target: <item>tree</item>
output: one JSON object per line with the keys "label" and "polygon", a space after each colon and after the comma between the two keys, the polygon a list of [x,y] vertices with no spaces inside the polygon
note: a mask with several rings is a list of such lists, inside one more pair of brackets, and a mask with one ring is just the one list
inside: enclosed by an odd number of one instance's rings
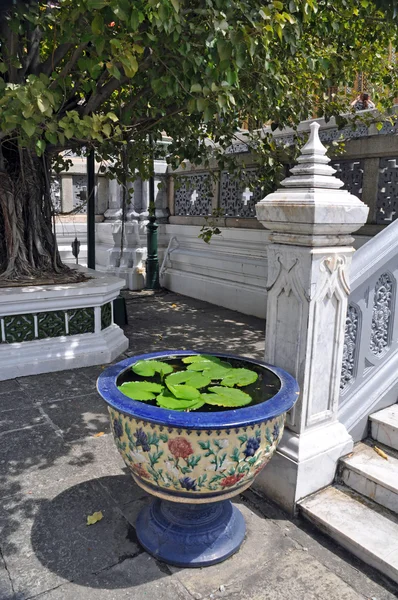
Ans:
{"label": "tree", "polygon": [[[152,168],[149,135],[156,141],[164,132],[172,138],[168,159],[174,167],[186,159],[200,163],[213,156],[223,164],[232,158],[223,151],[231,143],[240,124],[248,118],[260,123],[271,122],[273,127],[293,126],[315,112],[338,115],[343,105],[339,99],[329,102],[325,93],[330,85],[350,82],[358,70],[371,71],[375,83],[389,84],[392,98],[396,94],[395,73],[384,59],[388,45],[396,33],[392,13],[387,19],[390,4],[382,0],[380,6],[367,0],[299,0],[262,2],[257,0],[101,0],[16,0],[1,17],[0,36],[0,278],[10,280],[50,275],[63,270],[53,233],[49,169],[62,165],[62,151],[69,148],[84,152],[94,147],[100,158],[111,161],[113,175],[123,180],[127,155],[131,173],[147,177]],[[256,136],[256,148],[264,157],[264,164],[272,169],[275,149],[271,138]]]}

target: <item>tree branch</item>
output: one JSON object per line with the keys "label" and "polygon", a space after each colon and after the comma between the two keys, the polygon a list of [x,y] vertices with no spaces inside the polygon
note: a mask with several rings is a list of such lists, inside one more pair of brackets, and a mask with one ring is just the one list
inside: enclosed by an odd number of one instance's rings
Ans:
{"label": "tree branch", "polygon": [[132,110],[142,97],[144,97],[151,89],[150,85],[142,89],[139,94],[137,94],[127,103],[122,107],[121,118],[122,121],[129,111]]}
{"label": "tree branch", "polygon": [[97,110],[112,94],[116,90],[124,84],[128,82],[131,79],[125,76],[124,76],[119,80],[113,77],[96,93],[92,96],[91,96],[86,105],[82,107],[82,115],[88,115]]}
{"label": "tree branch", "polygon": [[3,38],[5,42],[4,51],[2,51],[4,61],[7,66],[8,75],[8,79],[9,83],[18,83],[18,69],[12,65],[12,59],[16,58],[18,54],[18,35],[11,30],[7,21],[3,19],[0,29],[2,33]]}
{"label": "tree branch", "polygon": [[18,74],[23,78],[31,65],[37,63],[39,47],[42,36],[42,32],[38,26],[32,32],[30,36],[30,40],[29,49],[27,56],[20,61],[23,63],[23,67],[19,70]]}
{"label": "tree branch", "polygon": [[[56,86],[60,79],[64,79],[71,71],[73,69],[85,48],[86,48],[88,44],[87,42],[79,45],[74,51],[70,59],[63,68],[60,73],[57,79],[50,83],[50,90]],[[64,55],[65,56],[66,52]]]}
{"label": "tree branch", "polygon": [[66,55],[73,45],[72,43],[65,43],[59,45],[52,53],[40,66],[40,72],[48,76],[48,78]]}

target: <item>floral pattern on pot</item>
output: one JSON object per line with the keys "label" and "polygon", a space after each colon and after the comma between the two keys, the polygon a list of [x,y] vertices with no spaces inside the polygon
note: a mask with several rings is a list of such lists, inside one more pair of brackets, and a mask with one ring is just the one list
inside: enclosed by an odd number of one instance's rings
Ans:
{"label": "floral pattern on pot", "polygon": [[109,408],[113,432],[116,444],[125,462],[137,480],[156,487],[163,492],[177,492],[194,497],[195,495],[225,493],[249,483],[270,460],[283,433],[285,414],[264,422],[251,426],[210,431],[173,429],[147,422],[139,421],[112,408]]}

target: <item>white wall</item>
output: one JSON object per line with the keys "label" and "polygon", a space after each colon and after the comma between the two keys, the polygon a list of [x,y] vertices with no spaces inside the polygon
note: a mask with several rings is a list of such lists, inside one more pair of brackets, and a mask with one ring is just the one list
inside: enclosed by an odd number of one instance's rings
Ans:
{"label": "white wall", "polygon": [[177,239],[178,247],[170,253],[166,264],[167,268],[161,282],[164,287],[173,291],[247,314],[265,318],[266,310],[266,287],[267,266],[266,249],[269,233],[264,229],[222,228],[222,235],[214,236],[209,245],[199,238],[200,227],[192,225],[162,225],[162,238],[170,239],[174,235]]}

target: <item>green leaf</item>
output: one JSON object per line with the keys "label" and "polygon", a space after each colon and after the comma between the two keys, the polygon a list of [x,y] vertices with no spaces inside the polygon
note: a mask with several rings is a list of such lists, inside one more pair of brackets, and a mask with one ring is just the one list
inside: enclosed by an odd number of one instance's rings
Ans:
{"label": "green leaf", "polygon": [[242,368],[237,368],[229,371],[229,373],[221,380],[221,385],[231,387],[235,385],[241,386],[245,386],[255,382],[258,378],[258,374],[254,371],[248,369]]}
{"label": "green leaf", "polygon": [[32,137],[36,130],[36,125],[34,121],[26,120],[21,123],[21,125],[26,134],[30,137]]}
{"label": "green leaf", "polygon": [[113,9],[114,14],[121,20],[124,21],[126,21],[128,17],[127,14],[120,5],[116,5]]}
{"label": "green leaf", "polygon": [[126,76],[130,78],[134,77],[134,76],[138,70],[138,62],[136,57],[128,53],[121,59]]}
{"label": "green leaf", "polygon": [[173,4],[174,10],[177,12],[175,13],[179,13],[180,7],[180,5],[179,0],[171,0],[172,6]]}
{"label": "green leaf", "polygon": [[244,406],[250,404],[252,400],[250,395],[238,389],[226,389],[225,387],[213,386],[209,388],[209,392],[214,392],[201,394],[201,397],[207,404],[232,408]]}
{"label": "green leaf", "polygon": [[56,134],[49,131],[46,131],[45,133],[45,137],[50,143],[54,145],[57,144],[58,140],[57,136]]}
{"label": "green leaf", "polygon": [[101,13],[98,12],[95,16],[91,24],[91,28],[93,33],[97,35],[99,35],[103,32],[104,26],[104,21]]}
{"label": "green leaf", "polygon": [[42,156],[46,148],[46,142],[42,139],[40,139],[36,141],[36,152],[38,156]]}
{"label": "green leaf", "polygon": [[47,111],[50,106],[50,104],[47,98],[43,96],[39,96],[37,99],[37,103],[39,110],[43,113]]}
{"label": "green leaf", "polygon": [[118,387],[119,391],[130,398],[143,401],[155,399],[155,394],[162,392],[164,388],[160,385],[152,382],[143,381],[141,382],[127,382]]}
{"label": "green leaf", "polygon": [[197,83],[195,83],[191,85],[191,90],[190,88],[191,93],[200,93],[202,92],[202,88],[201,84]]}
{"label": "green leaf", "polygon": [[87,4],[90,9],[100,9],[108,5],[108,0],[88,0]]}
{"label": "green leaf", "polygon": [[139,361],[132,366],[132,371],[141,376],[147,377],[153,376],[157,373],[168,374],[173,372],[173,368],[170,364],[159,361],[151,360],[146,360],[142,361]]}
{"label": "green leaf", "polygon": [[188,356],[183,358],[182,361],[183,363],[188,364],[196,362],[204,362],[202,361],[208,360],[214,363],[218,363],[218,365],[221,361],[220,359],[214,356],[208,355],[203,355],[197,354],[199,355]]}
{"label": "green leaf", "polygon": [[135,9],[133,9],[132,12],[130,20],[131,28],[132,26],[133,31],[136,31],[138,28],[140,23],[139,18],[139,12]]}
{"label": "green leaf", "polygon": [[[214,357],[209,357],[199,361],[195,361],[188,365],[187,369],[193,371],[208,371],[210,372],[205,374],[216,379],[221,378],[232,366],[230,363],[221,361]],[[214,372],[216,375],[212,376]]]}
{"label": "green leaf", "polygon": [[192,400],[196,399],[200,396],[200,392],[195,388],[188,385],[173,385],[166,381],[166,384],[170,391],[176,398],[186,400]]}
{"label": "green leaf", "polygon": [[204,405],[204,401],[201,397],[191,400],[176,399],[170,392],[166,391],[157,397],[157,404],[163,408],[166,408],[174,410],[195,410],[200,407]]}
{"label": "green leaf", "polygon": [[221,61],[230,59],[232,50],[231,45],[223,39],[222,39],[217,42],[217,48],[219,56]]}
{"label": "green leaf", "polygon": [[110,74],[114,77],[119,80],[121,79],[121,73],[117,66],[113,64],[111,64],[108,66],[108,70]]}
{"label": "green leaf", "polygon": [[192,387],[198,389],[208,386],[211,382],[211,378],[201,373],[193,371],[181,371],[179,372],[173,373],[167,377],[165,381],[166,385],[187,384]]}

